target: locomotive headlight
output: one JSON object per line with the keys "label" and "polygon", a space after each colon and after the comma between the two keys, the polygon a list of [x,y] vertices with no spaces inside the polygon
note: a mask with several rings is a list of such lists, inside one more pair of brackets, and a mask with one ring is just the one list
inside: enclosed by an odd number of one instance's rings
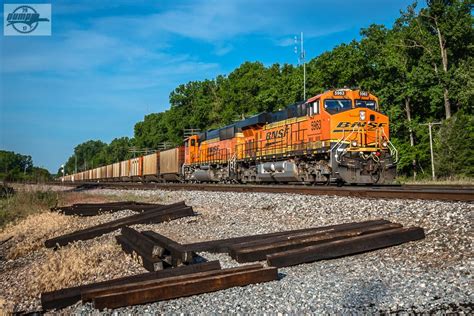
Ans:
{"label": "locomotive headlight", "polygon": [[361,121],[364,121],[366,118],[366,112],[365,110],[361,110],[360,112],[359,110],[359,117]]}
{"label": "locomotive headlight", "polygon": [[357,147],[358,144],[356,140],[352,140],[351,145],[353,147]]}
{"label": "locomotive headlight", "polygon": [[382,147],[386,148],[388,145],[388,143],[385,139],[382,143]]}

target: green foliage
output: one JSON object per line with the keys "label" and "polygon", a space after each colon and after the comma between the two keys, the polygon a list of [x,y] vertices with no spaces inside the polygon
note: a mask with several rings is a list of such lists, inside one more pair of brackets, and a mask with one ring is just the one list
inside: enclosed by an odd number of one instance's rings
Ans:
{"label": "green foliage", "polygon": [[[105,151],[107,146],[108,145],[99,140],[95,141],[90,139],[89,141],[82,143],[78,145],[74,148],[74,154],[70,157],[65,165],[64,170],[65,174],[70,174],[74,173],[77,166],[77,171],[85,170],[100,166],[106,164],[107,158]],[[58,170],[58,174],[62,174],[61,168]]]}
{"label": "green foliage", "polygon": [[437,176],[444,177],[450,177],[454,175],[469,177],[474,177],[474,116],[460,111],[449,119],[444,121],[435,138],[435,164],[437,172]]}
{"label": "green foliage", "polygon": [[0,229],[9,223],[26,217],[31,214],[47,210],[58,205],[60,195],[56,192],[49,190],[44,191],[28,190],[20,190],[5,199],[0,199]]}
{"label": "green foliage", "polygon": [[[332,88],[359,87],[370,91],[379,97],[383,112],[389,115],[391,122],[390,129],[391,139],[400,151],[399,172],[408,176],[413,170],[413,160],[419,175],[430,169],[430,159],[428,129],[423,123],[449,118],[449,110],[453,114],[460,110],[464,113],[458,120],[464,120],[465,115],[474,114],[474,57],[473,46],[474,32],[469,0],[428,0],[426,8],[417,9],[416,2],[403,11],[391,29],[381,25],[373,25],[361,30],[362,40],[340,45],[309,61],[307,65],[307,98]],[[302,83],[303,79],[303,66],[283,65],[275,64],[267,67],[259,62],[245,62],[226,76],[219,76],[212,80],[194,81],[179,85],[170,94],[170,108],[166,112],[149,114],[135,126],[133,139],[124,138],[116,139],[109,145],[96,141],[90,141],[75,147],[79,170],[117,161],[130,157],[127,149],[131,146],[156,149],[165,141],[177,146],[183,141],[183,130],[190,128],[205,130],[215,128],[263,111],[274,111],[303,99]],[[464,174],[470,172],[454,166],[443,170],[444,175],[460,172]],[[473,153],[467,145],[456,149],[462,152],[458,157],[466,157]],[[73,172],[75,159],[73,155],[66,164],[66,173]],[[462,121],[472,126],[472,120]],[[448,157],[446,153],[438,158]]]}
{"label": "green foliage", "polygon": [[0,150],[0,180],[9,181],[25,181],[44,182],[51,179],[51,176],[48,170],[39,167],[35,167],[32,160],[31,156],[21,154],[9,151]]}

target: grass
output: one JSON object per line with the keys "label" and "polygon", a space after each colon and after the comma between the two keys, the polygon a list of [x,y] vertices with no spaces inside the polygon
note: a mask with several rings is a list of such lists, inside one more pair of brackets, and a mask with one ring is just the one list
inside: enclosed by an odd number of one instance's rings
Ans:
{"label": "grass", "polygon": [[[140,271],[144,270],[134,259],[124,253],[119,246],[111,236],[104,236],[95,240],[82,241],[54,250],[44,248],[44,241],[53,237],[95,225],[108,219],[104,218],[67,216],[57,212],[49,211],[50,207],[68,205],[79,203],[100,203],[125,200],[120,196],[109,196],[84,192],[75,192],[55,191],[44,186],[23,185],[15,187],[16,194],[0,200],[0,233],[1,255],[7,260],[15,260],[14,270],[0,271],[0,277],[15,278],[22,280],[21,293],[16,289],[8,300],[0,294],[0,315],[8,315],[12,313],[18,301],[38,297],[41,292],[47,291],[124,276],[131,271]],[[137,197],[130,195],[130,199],[133,200]]]}
{"label": "grass", "polygon": [[112,241],[106,242],[102,241],[91,243],[88,247],[78,244],[73,244],[55,251],[49,251],[46,258],[42,264],[34,267],[31,272],[34,277],[29,287],[33,292],[40,293],[46,291],[50,291],[81,284],[86,280],[98,280],[106,278],[112,271],[122,269],[123,261],[131,261],[116,243]]}
{"label": "grass", "polygon": [[10,224],[15,223],[31,215],[49,211],[51,207],[69,205],[76,203],[102,203],[123,200],[118,196],[111,197],[78,192],[70,192],[54,191],[47,187],[39,186],[25,186],[15,188],[16,193],[4,199],[0,199],[0,231]]}
{"label": "grass", "polygon": [[18,191],[14,194],[6,198],[0,200],[0,229],[4,228],[9,223],[15,222],[21,219],[28,217],[29,215],[39,213],[48,210],[52,207],[58,205],[60,198],[60,193],[49,190],[43,191],[31,189]]}
{"label": "grass", "polygon": [[42,247],[45,240],[71,231],[83,228],[82,226],[88,223],[87,219],[70,216],[66,216],[56,212],[49,212],[50,208],[59,205],[68,205],[80,202],[82,203],[107,202],[112,200],[108,197],[84,193],[53,191],[44,187],[25,186],[15,190],[17,193],[5,199],[0,200],[0,242],[12,238],[11,246],[6,250],[6,257],[9,259],[15,259],[23,256]]}
{"label": "grass", "polygon": [[431,176],[425,176],[419,177],[415,180],[411,177],[407,177],[405,176],[396,178],[398,183],[405,184],[409,184],[430,185],[474,185],[474,178],[466,177],[439,178],[435,180],[432,180]]}
{"label": "grass", "polygon": [[0,233],[0,240],[4,240],[13,237],[14,243],[8,250],[6,254],[7,259],[16,259],[40,248],[43,247],[44,241],[55,236],[62,234],[65,228],[72,226],[76,220],[67,216],[54,212],[42,212],[44,213],[32,214],[17,223],[9,225]]}

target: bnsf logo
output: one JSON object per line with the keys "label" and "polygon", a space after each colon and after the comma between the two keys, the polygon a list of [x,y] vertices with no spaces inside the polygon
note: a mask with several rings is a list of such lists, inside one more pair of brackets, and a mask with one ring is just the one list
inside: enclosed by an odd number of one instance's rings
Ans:
{"label": "bnsf logo", "polygon": [[370,128],[375,128],[384,126],[387,123],[368,122],[370,123],[364,122],[352,122],[354,123],[348,122],[340,122],[337,126],[337,128],[346,128],[363,127],[367,126]]}
{"label": "bnsf logo", "polygon": [[356,127],[360,127],[363,128],[367,126],[369,131],[370,130],[371,130],[382,127],[386,125],[386,123],[368,122],[370,123],[364,122],[339,122],[339,123],[336,128],[332,131],[335,132],[343,132],[343,130],[345,130],[352,129]]}
{"label": "bnsf logo", "polygon": [[288,126],[284,126],[286,127],[279,130],[266,133],[266,141],[279,138],[283,138],[284,137],[288,134],[289,128]]}
{"label": "bnsf logo", "polygon": [[209,155],[214,154],[216,154],[219,150],[219,146],[215,146],[211,147],[208,147],[208,153]]}

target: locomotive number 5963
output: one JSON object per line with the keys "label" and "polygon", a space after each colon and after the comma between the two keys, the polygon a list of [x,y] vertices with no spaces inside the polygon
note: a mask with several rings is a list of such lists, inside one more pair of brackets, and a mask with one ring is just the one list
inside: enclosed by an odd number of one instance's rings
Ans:
{"label": "locomotive number 5963", "polygon": [[320,130],[321,128],[321,120],[314,120],[316,121],[312,121],[311,124],[311,130]]}

